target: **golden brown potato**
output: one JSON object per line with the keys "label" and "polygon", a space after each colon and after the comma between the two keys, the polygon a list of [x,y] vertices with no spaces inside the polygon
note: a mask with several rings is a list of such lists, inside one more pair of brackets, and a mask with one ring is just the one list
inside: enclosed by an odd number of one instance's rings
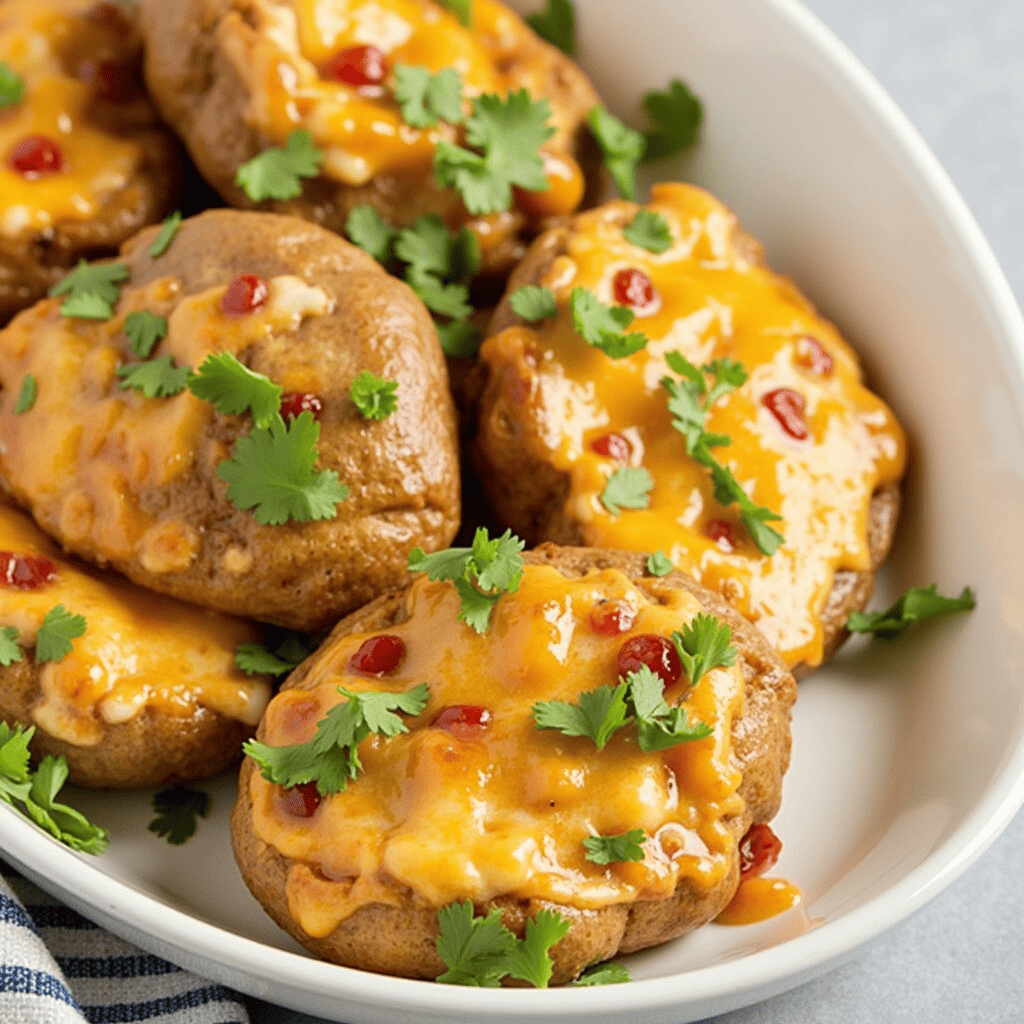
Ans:
{"label": "golden brown potato", "polygon": [[161,220],[176,201],[180,174],[179,150],[170,133],[161,126],[142,86],[141,38],[127,6],[93,0],[6,0],[0,7],[0,60],[23,82],[22,98],[0,110],[0,323],[44,295],[78,259],[115,254],[119,245],[143,226]]}
{"label": "golden brown potato", "polygon": [[[242,741],[253,733],[271,695],[267,676],[245,676],[233,663],[238,644],[262,639],[255,625],[146,592],[111,573],[103,573],[67,559],[21,512],[0,505],[0,627],[19,648],[18,661],[4,657],[0,671],[0,722],[34,728],[31,750],[36,757],[49,753],[67,757],[71,781],[79,785],[125,789],[144,788],[212,776],[238,761]],[[70,629],[43,623],[61,618],[56,609],[83,619]],[[59,642],[62,636],[67,647],[50,650],[45,644]]]}
{"label": "golden brown potato", "polygon": [[[123,248],[128,275],[111,319],[85,320],[61,315],[62,300],[48,299],[19,315],[0,335],[0,475],[7,490],[65,547],[102,565],[110,564],[144,587],[216,609],[303,630],[319,629],[405,579],[408,552],[418,545],[430,550],[447,546],[458,527],[459,488],[454,419],[442,355],[430,317],[413,293],[358,249],[314,224],[278,215],[221,210],[187,220],[165,254],[153,259],[149,252],[156,231],[143,232]],[[292,420],[304,404],[319,407],[318,462],[311,475],[334,472],[348,493],[343,501],[336,486],[318,506],[310,502],[293,514],[290,468],[308,446],[276,445],[278,468],[240,470],[239,497],[228,500],[224,465],[241,457],[240,439],[253,433],[250,414],[227,415],[185,389],[170,397],[147,397],[117,375],[139,361],[124,331],[126,317],[135,310],[165,317],[169,326],[146,363],[198,369],[210,353],[228,353],[283,388],[281,436],[289,425],[295,437],[309,413]],[[366,419],[349,395],[354,380],[367,371],[396,384],[397,409],[382,419]],[[14,412],[25,375],[38,381],[38,396],[29,411]],[[245,504],[244,485],[260,487],[257,506]],[[291,515],[279,526],[266,516]]]}
{"label": "golden brown potato", "polygon": [[[656,185],[644,216],[657,215],[670,235],[659,253],[624,235],[642,208],[627,202],[609,203],[541,236],[515,272],[481,349],[476,419],[471,446],[481,479],[500,521],[531,543],[543,541],[664,552],[680,568],[721,594],[760,628],[798,676],[821,662],[843,642],[848,613],[868,602],[876,569],[888,551],[895,529],[906,450],[901,429],[884,403],[864,387],[858,357],[790,282],[764,268],[759,245],[739,230],[735,217],[712,196],[688,185]],[[671,368],[674,353],[706,371],[696,376],[710,389],[731,360],[744,365],[746,382],[719,392],[709,409],[707,395],[687,395],[687,377]],[[527,283],[553,290],[557,314],[529,324],[515,315],[507,298]],[[570,307],[589,299],[635,315],[628,327],[584,325],[592,344],[577,332]],[[686,430],[726,436],[707,448],[721,469],[715,470],[688,454]],[[632,354],[606,353],[600,345],[632,333],[648,340]],[[782,517],[760,524],[754,505]],[[728,490],[741,486],[746,512]],[[785,537],[781,544],[764,527]]]}
{"label": "golden brown potato", "polygon": [[[152,0],[143,4],[143,26],[147,41],[146,73],[149,86],[167,121],[176,129],[207,179],[234,206],[253,207],[253,200],[235,183],[238,168],[270,146],[283,146],[292,130],[307,129],[326,158],[318,176],[304,182],[301,197],[266,201],[264,208],[306,217],[342,234],[351,209],[370,203],[388,223],[404,228],[423,215],[438,214],[454,229],[468,222],[479,242],[485,270],[506,273],[522,255],[525,240],[549,220],[573,212],[589,189],[598,189],[596,149],[585,128],[584,115],[600,101],[586,77],[570,59],[540,39],[508,8],[494,0],[476,0],[469,29],[443,5],[432,0],[391,0],[326,4],[321,0]],[[535,98],[549,100],[555,134],[543,147],[549,191],[519,193],[508,211],[470,217],[455,190],[437,185],[431,164],[437,139],[459,140],[450,124],[423,130],[404,121],[394,95],[394,67],[399,64],[460,71],[468,96],[526,90]]]}
{"label": "golden brown potato", "polygon": [[[341,621],[319,651],[290,676],[261,723],[257,738],[272,747],[308,742],[329,709],[345,699],[339,691],[405,691],[426,682],[430,694],[420,714],[407,716],[408,733],[366,739],[359,748],[362,770],[343,791],[320,799],[314,783],[287,789],[266,781],[250,757],[244,762],[231,829],[236,857],[247,885],[277,923],[318,956],[349,966],[430,979],[445,971],[436,949],[439,907],[470,899],[477,915],[499,907],[505,924],[521,937],[527,919],[547,907],[570,919],[570,931],[552,949],[555,984],[571,979],[592,962],[666,941],[714,918],[729,901],[739,882],[738,843],[752,822],[765,822],[777,811],[790,750],[789,715],[796,683],[762,636],[720,598],[677,571],[661,579],[646,575],[644,555],[546,546],[526,554],[527,569],[516,593],[502,596],[483,635],[456,621],[460,601],[452,584],[421,579]],[[590,738],[535,727],[531,706],[554,700],[576,703],[582,691],[611,683],[638,666],[626,657],[639,644],[652,651],[647,660],[668,684],[664,699],[712,728],[712,736],[644,754],[630,725],[615,733],[600,750]],[[731,626],[735,665],[711,669],[691,686],[665,639],[703,610]],[[600,865],[585,857],[584,838],[620,834],[636,828],[644,830],[643,860]]]}

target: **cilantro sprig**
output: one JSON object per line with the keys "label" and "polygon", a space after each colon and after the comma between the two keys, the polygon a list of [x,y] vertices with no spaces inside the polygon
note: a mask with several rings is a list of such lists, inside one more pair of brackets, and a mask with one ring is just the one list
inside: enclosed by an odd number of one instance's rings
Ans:
{"label": "cilantro sprig", "polygon": [[219,478],[228,484],[227,497],[238,509],[251,509],[259,525],[279,525],[289,520],[300,522],[331,519],[337,515],[337,505],[348,497],[348,489],[333,470],[315,471],[319,426],[309,411],[305,411],[286,425],[279,413],[273,413],[266,427],[255,426],[249,436],[238,438],[232,459],[221,462],[216,470]]}
{"label": "cilantro sprig", "polygon": [[554,291],[549,288],[532,285],[524,285],[511,294],[508,299],[510,307],[515,314],[527,322],[532,323],[555,316],[558,310],[557,301]]}
{"label": "cilantro sprig", "polygon": [[180,229],[183,219],[180,211],[174,211],[164,220],[158,233],[149,247],[148,252],[151,258],[155,259],[164,254],[167,250]]}
{"label": "cilantro sprig", "polygon": [[383,221],[373,205],[366,204],[354,208],[349,214],[346,221],[346,233],[351,242],[361,248],[377,261],[386,266],[393,259],[393,245],[400,231]]}
{"label": "cilantro sprig", "polygon": [[152,809],[156,817],[148,824],[148,830],[165,839],[172,845],[181,845],[197,832],[198,818],[206,818],[209,811],[211,801],[208,793],[179,784],[157,792],[152,798]]}
{"label": "cilantro sprig", "polygon": [[633,980],[627,968],[621,964],[613,962],[602,962],[589,967],[572,983],[572,987],[586,987],[600,985],[625,983]]}
{"label": "cilantro sprig", "polygon": [[685,83],[678,79],[673,79],[665,91],[656,90],[646,93],[643,99],[643,105],[655,128],[644,133],[645,149],[642,159],[644,163],[655,162],[675,155],[689,148],[696,142],[703,119],[703,111],[701,102]]}
{"label": "cilantro sprig", "polygon": [[475,215],[503,212],[511,206],[513,185],[532,191],[544,191],[550,187],[544,172],[540,147],[556,133],[550,122],[551,110],[547,99],[533,100],[526,88],[503,97],[489,92],[473,99],[471,115],[465,120],[465,138],[471,149],[461,147],[442,139],[435,145],[434,170],[438,183],[458,189],[469,212]]}
{"label": "cilantro sprig", "polygon": [[252,201],[257,202],[269,199],[283,201],[298,197],[302,191],[302,179],[317,177],[325,156],[317,149],[309,132],[299,128],[290,133],[283,148],[274,147],[266,150],[238,168],[235,182]]}
{"label": "cilantro sprig", "polygon": [[38,382],[33,374],[25,374],[23,378],[13,410],[15,415],[19,415],[31,410],[35,403],[38,393]]}
{"label": "cilantro sprig", "polygon": [[713,733],[705,723],[689,724],[685,709],[679,706],[669,706],[663,697],[664,683],[647,665],[643,665],[613,686],[606,684],[580,694],[578,704],[557,700],[534,703],[531,712],[538,729],[554,729],[569,737],[588,737],[598,749],[603,749],[612,735],[635,721],[638,747],[642,752],[652,752],[682,743],[705,738]]}
{"label": "cilantro sprig", "polygon": [[256,642],[243,642],[237,647],[234,662],[239,669],[249,675],[263,674],[270,675],[281,675],[289,673],[303,661],[311,652],[313,647],[305,642],[296,634],[290,633],[276,649],[273,653],[264,645]]}
{"label": "cilantro sprig", "polygon": [[206,357],[196,372],[187,374],[187,387],[199,399],[212,403],[221,415],[241,415],[251,411],[254,426],[265,429],[279,411],[283,388],[264,375],[251,370],[229,352],[220,352]]}
{"label": "cilantro sprig", "polygon": [[525,544],[509,530],[500,537],[491,539],[486,528],[481,527],[476,530],[471,548],[454,548],[428,554],[418,547],[409,554],[409,571],[426,573],[429,579],[452,581],[461,599],[461,608],[458,618],[479,633],[486,631],[494,607],[503,594],[517,592],[524,571],[521,553]]}
{"label": "cilantro sprig", "polygon": [[397,394],[398,382],[379,377],[369,371],[363,371],[352,382],[350,389],[350,399],[365,419],[384,420],[398,408],[398,398]]}
{"label": "cilantro sprig", "polygon": [[645,348],[648,343],[646,335],[642,332],[622,333],[634,322],[635,314],[626,306],[609,306],[599,300],[594,293],[581,287],[575,287],[571,293],[569,306],[574,329],[589,345],[599,349],[612,359],[625,358]]}
{"label": "cilantro sprig", "polygon": [[472,16],[472,0],[437,0],[441,5],[452,12],[458,19],[463,26],[470,27]]}
{"label": "cilantro sprig", "polygon": [[546,988],[554,970],[549,950],[569,931],[570,921],[553,910],[542,909],[526,922],[524,939],[518,939],[502,922],[500,909],[494,908],[486,916],[474,917],[472,903],[468,901],[442,907],[438,914],[439,933],[436,950],[448,969],[436,979],[439,983],[483,987],[498,987],[506,975],[527,982],[538,988]]}
{"label": "cilantro sprig", "polygon": [[319,794],[324,797],[345,790],[349,780],[357,778],[362,768],[357,746],[373,732],[389,738],[409,730],[397,712],[412,716],[420,714],[426,705],[429,695],[428,684],[422,683],[408,691],[400,692],[367,691],[354,692],[340,686],[337,690],[348,699],[332,708],[318,724],[316,735],[307,743],[275,747],[256,741],[246,741],[243,751],[257,763],[264,779],[287,788],[316,781]]}
{"label": "cilantro sprig", "polygon": [[24,97],[24,80],[4,62],[0,62],[0,109],[20,103]]}
{"label": "cilantro sprig", "polygon": [[705,673],[717,667],[729,667],[735,664],[737,649],[731,644],[732,634],[729,626],[710,614],[698,613],[681,631],[673,631],[671,638],[692,686],[696,685]]}
{"label": "cilantro sprig", "polygon": [[541,38],[555,46],[568,56],[574,57],[576,53],[576,38],[575,9],[572,0],[548,0],[546,9],[529,15],[525,19],[527,23]]}
{"label": "cilantro sprig", "polygon": [[69,612],[62,604],[58,604],[47,612],[38,630],[36,639],[35,656],[37,661],[60,661],[73,650],[73,640],[85,635],[87,622],[84,616]]}
{"label": "cilantro sprig", "polygon": [[113,314],[113,307],[120,295],[120,284],[130,276],[129,267],[123,263],[111,263],[91,264],[83,258],[74,269],[48,291],[50,297],[66,297],[60,308],[62,316],[102,320],[109,319]]}
{"label": "cilantro sprig", "polygon": [[[770,557],[784,541],[784,537],[767,523],[781,520],[782,516],[765,507],[757,505],[746,493],[729,467],[720,463],[710,449],[731,444],[727,435],[709,433],[705,429],[707,418],[714,403],[746,382],[747,374],[741,363],[727,359],[719,359],[698,368],[675,351],[666,354],[666,362],[680,379],[664,376],[660,383],[668,395],[668,408],[673,417],[673,427],[682,434],[687,454],[710,471],[716,501],[725,507],[736,503],[747,532],[762,553]],[[709,387],[707,376],[713,380]]]}
{"label": "cilantro sprig", "polygon": [[401,64],[396,64],[394,68],[395,83],[394,94],[406,123],[417,128],[435,127],[441,119],[455,125],[462,120],[462,81],[458,71],[453,68],[445,68],[434,74],[424,67]]}
{"label": "cilantro sprig", "polygon": [[599,497],[600,501],[612,516],[617,517],[624,508],[636,510],[649,508],[650,502],[649,492],[654,488],[654,481],[648,470],[642,467],[626,467],[618,467],[609,477]]}
{"label": "cilantro sprig", "polygon": [[125,317],[123,329],[132,350],[140,359],[144,360],[149,358],[155,345],[168,334],[168,322],[166,318],[146,310],[132,311]]}
{"label": "cilantro sprig", "polygon": [[938,593],[936,583],[925,587],[911,588],[886,610],[867,613],[856,611],[850,613],[846,624],[848,631],[856,633],[871,633],[883,639],[894,639],[900,636],[914,623],[956,612],[973,610],[976,605],[974,594],[969,587],[965,587],[959,596],[954,598],[946,597]]}
{"label": "cilantro sprig", "polygon": [[649,574],[656,577],[662,577],[671,573],[675,568],[674,564],[663,551],[659,550],[652,553],[648,558],[646,562],[646,569]]}
{"label": "cilantro sprig", "polygon": [[23,813],[38,826],[71,849],[92,854],[102,853],[110,843],[106,830],[89,822],[78,810],[56,801],[57,795],[67,779],[68,769],[66,758],[45,754],[34,772],[29,769],[29,743],[34,733],[34,727],[24,728],[19,725],[12,729],[6,722],[0,720],[0,799]]}
{"label": "cilantro sprig", "polygon": [[0,627],[0,666],[6,667],[23,659],[24,654],[18,643],[20,633],[16,627],[10,626],[8,627]]}
{"label": "cilantro sprig", "polygon": [[667,221],[658,213],[640,208],[623,231],[624,238],[632,244],[655,254],[662,254],[673,247],[674,239]]}
{"label": "cilantro sprig", "polygon": [[594,106],[585,117],[602,153],[605,166],[622,197],[634,201],[637,195],[636,168],[644,154],[646,144],[643,135],[629,128],[602,106]]}
{"label": "cilantro sprig", "polygon": [[583,845],[586,850],[585,859],[600,865],[606,865],[615,862],[640,861],[644,859],[643,843],[646,837],[645,830],[638,828],[616,835],[594,835],[583,840]]}
{"label": "cilantro sprig", "polygon": [[188,366],[175,366],[173,356],[167,355],[160,359],[128,364],[117,368],[116,372],[121,381],[120,388],[141,391],[146,398],[169,397],[176,395],[185,389],[191,371]]}

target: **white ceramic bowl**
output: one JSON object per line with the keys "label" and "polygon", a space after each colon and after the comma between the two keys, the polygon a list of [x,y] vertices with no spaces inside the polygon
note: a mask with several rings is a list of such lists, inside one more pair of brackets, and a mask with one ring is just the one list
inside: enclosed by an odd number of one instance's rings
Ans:
{"label": "white ceramic bowl", "polygon": [[704,98],[707,125],[696,153],[658,176],[688,178],[713,190],[738,211],[747,230],[764,240],[771,265],[792,275],[863,354],[874,383],[895,408],[912,438],[912,465],[896,552],[875,601],[879,605],[908,586],[936,581],[944,593],[972,585],[980,603],[972,614],[921,629],[897,644],[857,642],[802,686],[794,721],[794,758],[776,828],[787,844],[777,871],[803,888],[803,906],[763,924],[741,928],[712,927],[629,960],[636,982],[607,988],[542,991],[463,989],[371,975],[311,961],[263,915],[238,878],[225,841],[233,780],[214,784],[214,815],[183,848],[171,848],[147,833],[149,798],[75,794],[74,802],[112,830],[112,848],[98,860],[72,855],[0,804],[0,849],[37,882],[115,932],[198,972],[262,998],[350,1024],[585,1020],[590,1024],[679,1024],[756,1001],[809,979],[935,896],[987,847],[1024,801],[1024,589],[1019,576],[1024,560],[1024,325],[998,267],[964,205],[920,138],[856,61],[794,0],[578,0],[583,61],[612,110],[635,123],[642,93],[680,75]]}

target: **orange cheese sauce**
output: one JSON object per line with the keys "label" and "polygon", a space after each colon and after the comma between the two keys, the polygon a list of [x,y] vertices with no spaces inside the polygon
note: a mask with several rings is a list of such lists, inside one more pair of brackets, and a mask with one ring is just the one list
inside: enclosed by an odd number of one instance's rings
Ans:
{"label": "orange cheese sauce", "polygon": [[[600,751],[590,739],[537,728],[530,712],[535,701],[577,701],[582,691],[617,682],[617,653],[624,639],[643,632],[668,636],[701,609],[692,596],[666,588],[654,603],[617,570],[596,571],[571,582],[549,567],[528,567],[518,592],[501,598],[483,635],[456,621],[460,600],[451,584],[418,579],[407,594],[408,620],[385,631],[404,640],[407,655],[394,671],[380,679],[357,675],[348,667],[352,655],[371,634],[344,636],[320,654],[303,689],[284,690],[272,702],[266,717],[266,742],[274,747],[309,741],[327,711],[346,699],[337,689],[404,691],[426,681],[430,700],[406,733],[388,739],[371,735],[358,749],[365,770],[340,793],[326,797],[310,818],[296,817],[285,804],[286,791],[254,774],[251,784],[256,835],[294,861],[287,884],[290,912],[308,934],[324,936],[365,902],[394,901],[408,888],[434,907],[467,898],[480,902],[501,895],[549,899],[586,909],[671,895],[681,878],[709,887],[724,879],[736,857],[735,816],[742,814],[741,776],[732,754],[731,728],[744,703],[744,682],[738,667],[714,669],[690,689],[685,678],[666,692],[666,701],[686,707],[689,721],[710,724],[714,735],[651,754],[639,751],[632,726],[618,731]],[[637,827],[645,831],[644,861],[598,865],[585,858],[584,838],[622,833]],[[485,707],[493,717],[477,737],[463,738],[431,723],[443,708],[468,704]],[[631,630],[616,637],[598,636],[590,625],[591,610],[604,599],[623,601],[638,611]]]}
{"label": "orange cheese sauce", "polygon": [[43,662],[39,674],[40,695],[31,712],[34,722],[52,735],[76,746],[91,746],[101,742],[108,727],[129,721],[148,708],[168,716],[192,717],[200,707],[256,726],[270,697],[270,681],[264,676],[247,677],[233,665],[235,651],[239,643],[261,639],[257,630],[250,623],[158,596],[112,576],[104,576],[72,563],[19,512],[0,505],[0,551],[46,558],[56,565],[56,578],[33,590],[20,590],[0,580],[0,626],[17,628],[19,646],[31,652],[45,615],[58,604],[87,620],[86,632],[73,641],[73,651],[58,661]]}
{"label": "orange cheese sauce", "polygon": [[770,918],[793,908],[801,901],[802,895],[798,887],[781,878],[752,877],[742,881],[730,902],[715,919],[716,923],[726,925],[743,925],[757,923]]}
{"label": "orange cheese sauce", "polygon": [[[96,5],[90,0],[5,0],[0,6],[0,60],[25,81],[25,95],[20,103],[0,109],[0,234],[12,237],[47,229],[59,222],[80,222],[94,218],[107,200],[126,185],[143,161],[143,150],[137,142],[114,135],[92,120],[95,87],[75,74],[81,54],[93,54],[96,63],[108,59],[119,44],[109,28],[85,16]],[[28,136],[45,136],[58,144],[64,158],[63,170],[30,180],[7,165],[11,149]],[[74,60],[65,52],[74,44]]]}
{"label": "orange cheese sauce", "polygon": [[[875,489],[902,477],[906,456],[903,432],[886,405],[863,386],[857,358],[830,324],[818,316],[787,280],[749,261],[731,244],[735,218],[720,202],[697,188],[679,184],[656,185],[648,208],[667,220],[676,244],[661,256],[629,244],[622,234],[622,211],[636,209],[620,202],[577,217],[564,256],[557,257],[541,284],[552,288],[560,302],[558,316],[532,326],[510,328],[485,342],[480,357],[498,368],[511,364],[524,349],[538,368],[531,389],[511,379],[509,397],[539,439],[538,455],[569,477],[566,516],[580,526],[585,545],[647,551],[662,549],[677,566],[722,594],[764,633],[789,664],[818,664],[823,654],[819,619],[837,571],[870,568],[867,532],[869,502]],[[782,515],[782,521],[770,524],[786,538],[774,556],[766,558],[748,538],[735,505],[726,510],[715,501],[709,472],[687,456],[682,435],[673,428],[661,377],[671,374],[664,356],[674,350],[697,366],[725,357],[742,362],[750,377],[740,389],[718,400],[707,418],[706,430],[730,436],[731,445],[714,449],[754,501]],[[627,329],[647,334],[647,348],[617,361],[585,343],[574,331],[567,303],[574,287],[589,289],[605,304],[616,305],[612,283],[619,270],[639,268],[653,283],[661,303]],[[614,432],[630,442],[630,464],[647,468],[654,481],[647,508],[610,514],[599,498],[617,463],[590,448],[593,441]],[[777,388],[793,389],[805,398],[806,441],[789,437],[761,399]],[[833,371],[826,375],[808,368],[803,346],[809,335],[833,358]],[[713,519],[728,522],[739,540],[734,549],[709,537],[704,529]]]}
{"label": "orange cheese sauce", "polygon": [[361,185],[382,174],[423,177],[431,172],[434,146],[442,133],[454,140],[450,125],[421,130],[406,124],[388,86],[355,88],[320,76],[330,58],[353,46],[374,45],[384,53],[391,70],[398,63],[425,67],[433,73],[450,66],[460,72],[466,97],[527,87],[535,96],[543,94],[542,70],[526,62],[517,63],[514,74],[501,71],[507,56],[536,41],[519,16],[493,0],[474,0],[471,28],[464,27],[455,15],[434,0],[250,0],[246,18],[236,12],[223,19],[218,31],[221,45],[251,94],[247,118],[273,145],[282,145],[293,130],[306,128],[325,155],[323,175],[348,185]]}
{"label": "orange cheese sauce", "polygon": [[[139,391],[121,388],[117,367],[138,362],[123,332],[125,317],[142,308],[168,318],[168,335],[153,349],[151,360],[171,355],[176,365],[198,368],[207,354],[223,351],[239,354],[254,345],[283,346],[305,317],[325,314],[333,305],[324,291],[289,275],[269,280],[269,300],[260,312],[240,317],[227,316],[219,306],[227,284],[183,298],[181,281],[166,277],[124,292],[113,317],[106,322],[61,317],[61,299],[46,299],[18,316],[0,335],[0,470],[14,496],[72,549],[90,557],[109,560],[138,559],[146,570],[159,573],[186,569],[202,541],[192,525],[147,509],[143,496],[198,470],[216,472],[201,463],[215,409],[186,390],[167,398],[147,398]],[[18,415],[13,411],[24,375],[35,376],[39,393],[31,409]],[[231,457],[226,443],[213,452],[218,461]]]}

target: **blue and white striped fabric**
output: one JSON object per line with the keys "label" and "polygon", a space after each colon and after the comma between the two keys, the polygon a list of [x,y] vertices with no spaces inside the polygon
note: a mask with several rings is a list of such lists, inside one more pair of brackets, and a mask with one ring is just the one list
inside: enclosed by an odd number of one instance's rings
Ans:
{"label": "blue and white striped fabric", "polygon": [[241,996],[220,985],[208,982],[113,936],[55,900],[0,862],[0,1023],[7,1024],[123,1024],[148,1021],[157,1024],[247,1024],[249,1018]]}

